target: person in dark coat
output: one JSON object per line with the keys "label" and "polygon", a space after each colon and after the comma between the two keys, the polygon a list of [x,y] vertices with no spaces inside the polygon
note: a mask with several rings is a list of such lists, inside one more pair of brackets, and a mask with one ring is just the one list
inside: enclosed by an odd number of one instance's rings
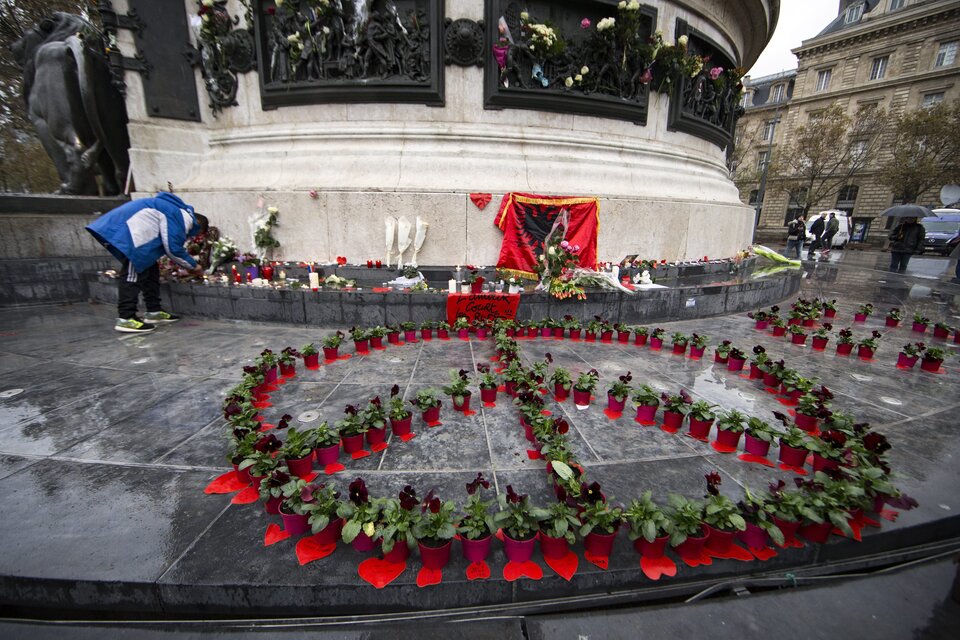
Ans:
{"label": "person in dark coat", "polygon": [[917,218],[904,218],[902,222],[895,227],[889,237],[891,244],[891,256],[890,271],[901,273],[905,272],[911,256],[916,253],[922,248],[925,236],[925,228],[917,222]]}
{"label": "person in dark coat", "polygon": [[805,219],[802,213],[789,223],[788,228],[786,254],[787,258],[792,256],[798,259],[800,258],[805,237],[806,232]]}
{"label": "person in dark coat", "polygon": [[[172,193],[161,192],[155,197],[133,200],[104,214],[85,228],[121,262],[118,286],[118,316],[114,329],[119,332],[142,333],[154,330],[157,323],[170,323],[180,319],[176,316],[161,309],[158,259],[165,255],[195,275],[202,275],[204,269],[189,255],[184,246],[188,238],[207,231],[208,220]],[[137,318],[138,300],[142,292],[146,306],[144,319]]]}
{"label": "person in dark coat", "polygon": [[824,216],[820,215],[811,225],[810,230],[811,235],[813,235],[813,239],[808,249],[807,260],[812,260],[814,256],[814,251],[820,247],[821,243],[821,237],[825,230]]}

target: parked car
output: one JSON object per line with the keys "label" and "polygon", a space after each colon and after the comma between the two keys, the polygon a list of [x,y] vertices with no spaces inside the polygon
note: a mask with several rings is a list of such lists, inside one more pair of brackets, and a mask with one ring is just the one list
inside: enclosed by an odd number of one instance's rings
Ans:
{"label": "parked car", "polygon": [[850,218],[846,212],[838,210],[826,210],[814,215],[807,221],[806,226],[807,231],[806,238],[806,244],[811,242],[815,239],[810,231],[811,226],[819,217],[823,216],[825,225],[830,212],[835,214],[840,226],[832,241],[830,248],[842,248],[847,244],[850,239],[851,225]]}
{"label": "parked car", "polygon": [[924,242],[923,251],[938,253],[945,256],[950,254],[960,241],[960,209],[934,209],[935,216],[922,218],[920,222],[926,230]]}

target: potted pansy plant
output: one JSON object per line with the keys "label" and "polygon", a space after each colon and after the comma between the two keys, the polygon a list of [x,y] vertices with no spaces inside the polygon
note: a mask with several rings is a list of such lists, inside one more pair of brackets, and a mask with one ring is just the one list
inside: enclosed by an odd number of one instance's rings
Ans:
{"label": "potted pansy plant", "polygon": [[295,375],[296,371],[295,363],[297,358],[301,357],[301,353],[292,347],[287,346],[283,349],[278,357],[278,362],[280,369],[280,375],[286,378],[292,377]]}
{"label": "potted pansy plant", "polygon": [[946,351],[942,348],[933,346],[929,346],[924,350],[921,361],[921,370],[935,373],[939,371],[946,355]]}
{"label": "potted pansy plant", "polygon": [[394,435],[399,437],[404,436],[410,433],[412,420],[412,415],[410,411],[407,407],[400,392],[399,386],[395,384],[391,389],[390,395],[389,414],[391,425],[391,430]]}
{"label": "potted pansy plant", "polygon": [[550,504],[545,510],[547,514],[540,524],[539,541],[544,558],[557,559],[565,557],[569,552],[569,545],[576,543],[576,532],[581,527],[577,508],[566,501],[557,501]]}
{"label": "potted pansy plant", "polygon": [[682,425],[684,418],[690,411],[693,400],[685,390],[681,389],[678,394],[669,394],[665,392],[661,394],[661,399],[664,410],[663,418],[664,422],[664,429],[672,433],[677,431]]}
{"label": "potted pansy plant", "polygon": [[629,504],[623,515],[625,520],[629,526],[628,534],[636,551],[646,558],[658,558],[664,555],[672,524],[662,509],[652,498],[652,492],[648,490]]}
{"label": "potted pansy plant", "polygon": [[300,431],[292,427],[287,430],[286,438],[279,454],[286,462],[291,474],[300,477],[305,477],[311,474],[313,465],[314,451],[316,444],[316,429],[307,429]]}
{"label": "potted pansy plant", "polygon": [[320,486],[310,484],[301,478],[291,477],[289,481],[281,487],[283,498],[279,508],[281,517],[285,530],[293,536],[305,533],[311,528],[309,521],[310,513],[307,506],[315,500],[314,491]]}
{"label": "potted pansy plant", "polygon": [[848,328],[840,329],[837,335],[837,341],[836,354],[845,356],[851,354],[855,341],[852,331]]}
{"label": "potted pansy plant", "polygon": [[488,364],[482,364],[478,366],[481,401],[487,404],[496,402],[499,384],[499,377]]}
{"label": "potted pansy plant", "polygon": [[731,340],[725,340],[715,348],[715,353],[714,362],[721,364],[727,364],[730,351],[733,347]]}
{"label": "potted pansy plant", "polygon": [[356,353],[364,353],[369,351],[369,337],[367,329],[355,326],[350,329],[350,334],[355,346]]}
{"label": "potted pansy plant", "polygon": [[384,499],[383,504],[381,521],[374,531],[375,543],[379,542],[385,561],[397,563],[405,562],[409,556],[409,551],[417,546],[417,539],[414,533],[416,527],[421,519],[420,502],[412,485],[406,485],[399,493],[397,498]]}
{"label": "potted pansy plant", "polygon": [[466,411],[469,409],[470,399],[472,394],[468,387],[470,382],[467,370],[461,369],[458,371],[450,370],[451,383],[447,386],[442,387],[444,393],[451,396],[454,410],[461,411]]}
{"label": "potted pansy plant", "polygon": [[439,321],[435,323],[438,339],[445,340],[449,339],[450,324],[445,321]]}
{"label": "potted pansy plant", "polygon": [[578,376],[573,388],[574,401],[577,406],[589,406],[592,394],[596,387],[599,381],[599,374],[596,369],[592,369],[582,373]]}
{"label": "potted pansy plant", "polygon": [[456,527],[461,540],[462,553],[469,562],[484,562],[488,555],[493,534],[497,529],[491,509],[494,503],[492,500],[484,500],[481,491],[490,489],[490,482],[483,477],[482,473],[478,473],[476,478],[465,486],[469,497],[462,509]]}
{"label": "potted pansy plant", "polygon": [[535,537],[540,527],[540,522],[548,516],[546,510],[535,506],[530,503],[529,496],[525,494],[519,494],[514,491],[512,485],[507,485],[506,493],[498,495],[499,510],[494,517],[495,524],[502,529],[504,536],[504,548],[508,561],[515,562],[524,562],[529,561],[534,550]]}
{"label": "potted pansy plant", "polygon": [[621,375],[610,387],[607,392],[608,402],[608,409],[613,412],[623,412],[627,398],[629,397],[632,390],[630,383],[632,379],[632,374],[628,371],[625,375]]}
{"label": "potted pansy plant", "polygon": [[417,342],[417,323],[410,321],[404,321],[399,324],[399,326],[404,335],[404,342]]}
{"label": "potted pansy plant", "polygon": [[861,339],[858,343],[858,356],[863,359],[869,359],[873,358],[875,352],[878,347],[880,338],[882,338],[882,334],[874,329],[869,337]]}
{"label": "potted pansy plant", "polygon": [[580,500],[583,511],[580,516],[581,525],[579,531],[584,540],[584,547],[587,552],[600,557],[608,557],[611,553],[620,526],[623,521],[623,511],[622,507],[611,505],[603,494],[599,483],[595,482],[581,487]]}
{"label": "potted pansy plant", "polygon": [[762,549],[768,546],[768,540],[772,540],[777,546],[783,546],[785,542],[784,536],[773,520],[772,514],[768,510],[768,505],[763,496],[755,496],[749,490],[745,488],[745,497],[737,505],[740,513],[745,521],[745,529],[737,534],[738,539],[745,543],[750,549]]}
{"label": "potted pansy plant", "polygon": [[689,343],[690,347],[689,358],[698,359],[703,357],[707,345],[710,339],[706,336],[694,333],[690,337]]}
{"label": "potted pansy plant", "polygon": [[944,322],[936,322],[934,326],[933,334],[934,338],[941,339],[947,339],[952,329],[950,325]]}
{"label": "potted pansy plant", "polygon": [[837,299],[832,299],[830,300],[822,300],[821,303],[822,308],[824,317],[829,319],[831,318],[835,318],[837,311]]}
{"label": "potted pansy plant", "polygon": [[925,332],[930,321],[928,317],[924,316],[921,312],[914,312],[913,318],[912,331],[923,334]]}
{"label": "potted pansy plant", "polygon": [[649,344],[652,349],[659,350],[662,348],[664,336],[665,336],[665,330],[658,327],[653,330],[650,334]]}
{"label": "potted pansy plant", "polygon": [[806,329],[801,325],[792,325],[788,328],[791,335],[791,341],[793,344],[804,345],[807,337]]}
{"label": "potted pansy plant", "polygon": [[347,405],[344,410],[345,417],[334,424],[341,437],[344,452],[350,454],[362,451],[364,435],[368,428],[365,423],[362,415],[355,405]]}
{"label": "potted pansy plant", "polygon": [[830,333],[833,328],[831,324],[824,322],[821,327],[816,329],[812,334],[812,346],[813,350],[824,351],[829,340]]}
{"label": "potted pansy plant", "polygon": [[563,328],[567,330],[571,339],[579,340],[581,335],[582,327],[580,320],[570,315],[565,315],[563,319]]}
{"label": "potted pansy plant", "polygon": [[309,343],[301,347],[300,352],[303,358],[305,368],[310,369],[317,369],[319,366],[319,351],[315,343]]}
{"label": "potted pansy plant", "polygon": [[377,349],[383,349],[383,337],[387,335],[387,327],[378,325],[371,328],[367,332],[370,348]]}
{"label": "potted pansy plant", "polygon": [[633,328],[634,340],[634,344],[638,346],[642,346],[646,345],[648,339],[649,333],[649,329],[644,326],[637,326]]}
{"label": "potted pansy plant", "polygon": [[637,411],[635,419],[638,423],[653,424],[658,406],[659,406],[661,394],[648,385],[642,385],[633,392],[632,399]]}
{"label": "potted pansy plant", "polygon": [[414,528],[414,533],[418,542],[423,566],[429,569],[442,570],[449,561],[453,538],[456,534],[456,504],[452,501],[443,501],[431,490],[425,497],[421,504],[421,516]]}
{"label": "potted pansy plant", "polygon": [[717,444],[720,448],[734,451],[737,449],[741,435],[745,430],[747,419],[745,415],[735,409],[731,409],[726,411],[721,412],[717,421]]}
{"label": "potted pansy plant", "polygon": [[731,347],[728,354],[727,369],[729,371],[738,372],[742,370],[747,360],[745,353],[737,347]]}
{"label": "potted pansy plant", "polygon": [[339,347],[342,343],[345,336],[341,331],[336,331],[335,333],[324,337],[322,341],[324,356],[325,360],[336,360],[338,357],[338,351]]}
{"label": "potted pansy plant", "polygon": [[685,353],[690,338],[681,332],[674,332],[671,337],[672,345],[672,353],[677,355]]}
{"label": "potted pansy plant", "polygon": [[744,449],[747,454],[762,457],[766,457],[773,439],[778,433],[770,424],[755,416],[748,417],[744,438]]}
{"label": "potted pansy plant", "polygon": [[417,391],[414,403],[422,413],[423,420],[429,424],[438,421],[440,415],[441,401],[438,396],[438,390],[431,388],[426,388]]}
{"label": "potted pansy plant", "polygon": [[667,528],[670,533],[670,545],[683,555],[700,556],[708,534],[703,523],[704,503],[699,500],[686,498],[677,494],[671,494],[668,498],[668,505],[663,511],[671,524]]}
{"label": "potted pansy plant", "polygon": [[384,503],[383,499],[371,498],[365,483],[360,477],[349,484],[349,499],[340,503],[336,514],[343,519],[341,537],[344,542],[351,544],[356,551],[361,552],[369,551],[375,548],[377,543],[375,536],[378,526],[383,527],[382,514]]}
{"label": "potted pansy plant", "polygon": [[569,371],[562,367],[558,367],[550,373],[550,381],[553,385],[555,398],[561,402],[567,399],[573,384],[573,380]]}
{"label": "potted pansy plant", "polygon": [[382,445],[385,441],[386,436],[387,412],[383,405],[378,395],[372,399],[362,411],[362,418],[366,428],[366,434],[367,440],[371,447]]}
{"label": "potted pansy plant", "polygon": [[324,484],[310,483],[301,488],[301,494],[305,496],[309,491],[309,501],[304,502],[303,509],[307,514],[311,532],[315,535],[315,540],[321,544],[334,544],[340,539],[343,521],[338,515],[338,510],[340,506],[339,493],[334,487]]}
{"label": "potted pansy plant", "polygon": [[717,406],[705,400],[700,400],[689,405],[689,435],[694,438],[705,442],[716,417],[715,410]]}
{"label": "potted pansy plant", "polygon": [[897,327],[903,319],[903,314],[901,310],[897,307],[893,307],[887,312],[885,320],[885,325],[888,327]]}
{"label": "potted pansy plant", "polygon": [[279,514],[280,506],[283,500],[283,487],[292,479],[287,469],[281,467],[277,467],[270,472],[262,481],[259,488],[260,498],[265,504],[265,509],[268,514]]}
{"label": "potted pansy plant", "polygon": [[703,519],[710,532],[706,541],[707,548],[718,553],[725,553],[729,551],[736,533],[746,530],[746,523],[737,505],[728,497],[721,494],[719,488],[722,481],[720,475],[714,471],[705,475],[707,483],[707,492]]}
{"label": "potted pansy plant", "polygon": [[868,316],[874,314],[874,309],[873,305],[869,303],[860,304],[857,309],[854,316],[854,322],[866,322]]}
{"label": "potted pansy plant", "polygon": [[771,319],[770,323],[772,326],[772,335],[775,337],[783,337],[786,333],[787,327],[787,323],[783,319],[778,316]]}
{"label": "potted pansy plant", "polygon": [[925,344],[921,342],[905,344],[898,355],[897,367],[901,368],[912,369],[925,350]]}
{"label": "potted pansy plant", "polygon": [[470,322],[468,318],[464,316],[457,316],[453,325],[453,329],[457,331],[458,338],[465,340],[469,338]]}
{"label": "potted pansy plant", "polygon": [[339,457],[341,437],[336,427],[331,428],[325,420],[319,424],[315,429],[315,455],[317,462],[324,469],[327,465],[336,463]]}

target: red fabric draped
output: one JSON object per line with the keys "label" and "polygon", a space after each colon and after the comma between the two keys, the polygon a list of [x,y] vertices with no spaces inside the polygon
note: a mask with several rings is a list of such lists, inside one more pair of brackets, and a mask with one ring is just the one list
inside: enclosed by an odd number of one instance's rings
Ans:
{"label": "red fabric draped", "polygon": [[542,253],[544,239],[552,227],[557,217],[564,208],[568,211],[570,222],[565,234],[566,241],[581,246],[579,266],[597,270],[597,241],[599,225],[599,199],[594,197],[548,196],[520,193],[506,193],[503,198],[494,223],[505,233],[497,265],[499,269],[527,278],[536,279],[535,268],[538,256]]}

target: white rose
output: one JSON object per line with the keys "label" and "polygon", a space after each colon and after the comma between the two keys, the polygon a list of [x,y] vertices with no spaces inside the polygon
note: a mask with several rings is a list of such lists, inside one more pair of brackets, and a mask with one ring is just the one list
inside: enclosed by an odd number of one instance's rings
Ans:
{"label": "white rose", "polygon": [[300,41],[300,37],[299,33],[294,33],[287,36],[287,39],[289,43],[293,43],[298,42]]}
{"label": "white rose", "polygon": [[572,77],[567,77],[564,82],[565,86],[569,88],[570,86],[571,88],[574,82]]}
{"label": "white rose", "polygon": [[580,82],[582,82],[583,78],[584,77],[580,74],[577,74],[574,78],[575,81],[579,83]]}
{"label": "white rose", "polygon": [[549,246],[548,253],[549,255],[554,256],[556,255],[556,248],[552,246],[550,248]]}
{"label": "white rose", "polygon": [[631,11],[635,11],[640,9],[640,4],[638,0],[631,0],[627,5],[627,9]]}
{"label": "white rose", "polygon": [[529,20],[529,13],[525,11],[521,12],[520,16],[521,20],[525,21]]}
{"label": "white rose", "polygon": [[687,46],[688,42],[688,36],[684,35],[683,35],[678,38],[677,43],[680,46],[685,48]]}
{"label": "white rose", "polygon": [[589,69],[587,66],[583,66],[580,71],[581,75],[585,75],[589,73]]}
{"label": "white rose", "polygon": [[627,4],[625,0],[621,0],[618,5],[618,9],[622,9],[621,10],[625,9]]}
{"label": "white rose", "polygon": [[214,0],[203,0],[202,2],[203,6],[208,7],[212,7],[214,4]]}
{"label": "white rose", "polygon": [[279,211],[278,207],[274,206],[271,206],[267,208],[267,210],[268,214],[272,214],[274,215],[278,213]]}

